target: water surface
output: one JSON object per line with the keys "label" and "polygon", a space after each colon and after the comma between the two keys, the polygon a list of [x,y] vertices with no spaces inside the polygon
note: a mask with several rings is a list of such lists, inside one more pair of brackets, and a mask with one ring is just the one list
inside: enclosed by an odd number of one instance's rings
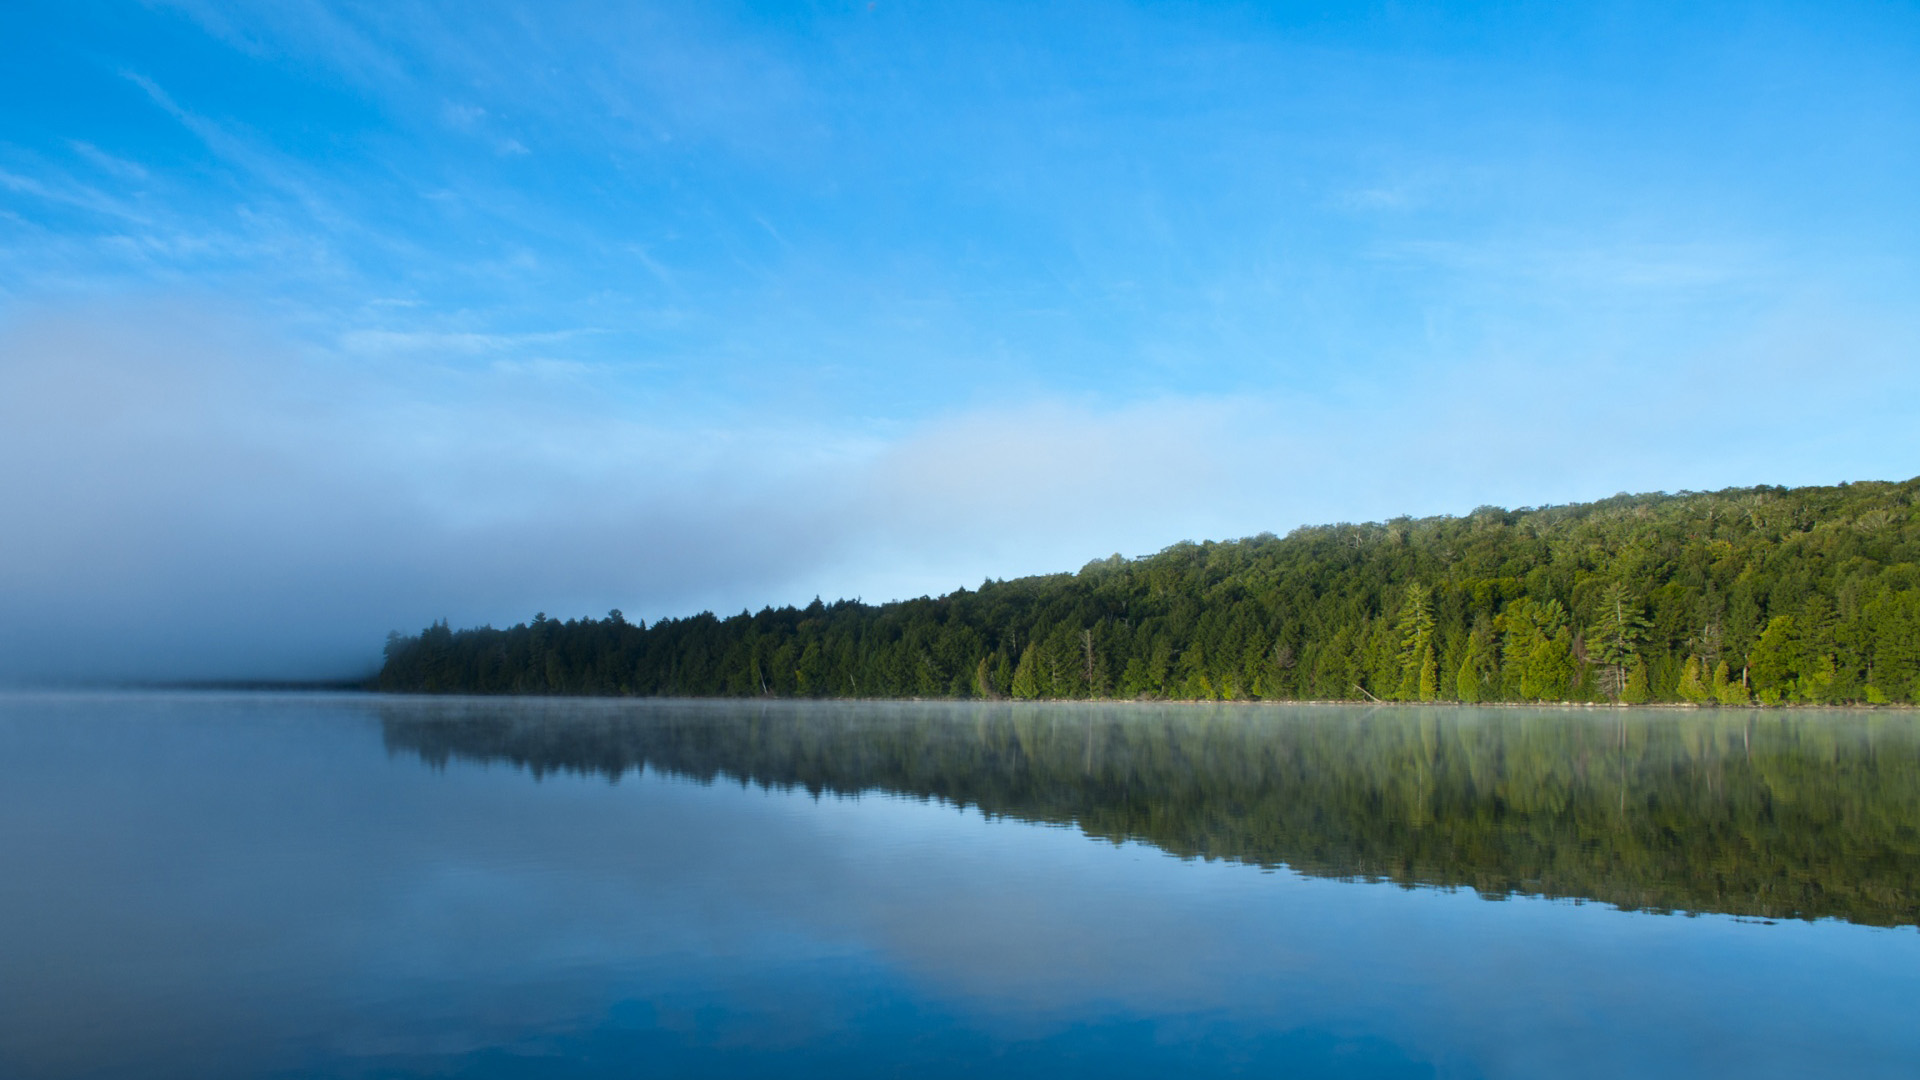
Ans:
{"label": "water surface", "polygon": [[1273,1074],[1365,1076],[1912,1075],[1920,1053],[1911,1006],[1920,996],[1920,722],[1910,713],[1802,713],[500,701],[280,695],[0,697],[0,1076],[412,1076]]}

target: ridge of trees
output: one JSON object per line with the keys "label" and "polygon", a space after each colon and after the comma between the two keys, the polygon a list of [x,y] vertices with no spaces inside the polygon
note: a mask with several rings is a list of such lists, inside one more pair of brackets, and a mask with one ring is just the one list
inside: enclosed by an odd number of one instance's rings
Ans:
{"label": "ridge of trees", "polygon": [[1907,713],[1651,712],[1479,714],[1444,708],[1297,710],[1265,720],[1229,706],[1120,708],[1109,705],[903,704],[856,702],[497,702],[467,700],[382,705],[385,745],[442,768],[450,761],[511,762],[538,776],[566,772],[617,779],[630,771],[840,795],[884,791],[1031,822],[1076,826],[1093,839],[1145,841],[1179,857],[1220,858],[1316,876],[1474,890],[1488,898],[1527,895],[1593,900],[1627,909],[1718,913],[1765,918],[1835,918],[1878,926],[1920,926],[1920,723]]}
{"label": "ridge of trees", "polygon": [[1313,527],[1225,542],[1179,543],[1147,557],[1094,560],[1077,572],[986,582],[979,589],[876,605],[847,601],[640,622],[609,616],[454,630],[439,622],[415,636],[390,635],[376,687],[391,692],[659,696],[1253,700],[1546,701],[1741,704],[1920,704],[1920,479],[1799,488],[1767,487],[1619,496],[1591,503]]}

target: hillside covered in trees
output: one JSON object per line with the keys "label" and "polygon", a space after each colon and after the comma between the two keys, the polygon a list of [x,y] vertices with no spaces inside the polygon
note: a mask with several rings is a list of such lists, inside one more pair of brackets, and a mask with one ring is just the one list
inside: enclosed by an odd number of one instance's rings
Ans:
{"label": "hillside covered in trees", "polygon": [[1692,702],[1701,704],[1920,703],[1920,479],[1792,489],[1759,487],[1706,493],[1625,495],[1587,504],[1305,528],[1235,541],[1177,544],[1149,557],[1096,560],[1075,573],[986,582],[979,589],[874,606],[850,601],[644,623],[609,617],[454,630],[440,623],[413,637],[391,635],[377,688],[397,692],[579,695],[1253,700],[1554,701]]}

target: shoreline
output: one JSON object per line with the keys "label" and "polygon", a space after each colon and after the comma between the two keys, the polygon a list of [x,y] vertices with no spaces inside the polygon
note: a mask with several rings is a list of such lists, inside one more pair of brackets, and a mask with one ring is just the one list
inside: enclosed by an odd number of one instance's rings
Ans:
{"label": "shoreline", "polygon": [[1065,699],[870,697],[763,697],[578,694],[493,694],[450,692],[387,691],[346,680],[197,680],[189,682],[0,687],[0,694],[197,694],[259,694],[358,695],[399,699],[440,700],[736,703],[917,704],[1036,706],[1183,706],[1391,708],[1516,709],[1778,713],[1797,712],[1920,712],[1920,704],[1886,703],[1735,705],[1676,702],[1623,703],[1566,701],[1512,702],[1407,701],[1352,699],[1222,699],[1087,698]]}

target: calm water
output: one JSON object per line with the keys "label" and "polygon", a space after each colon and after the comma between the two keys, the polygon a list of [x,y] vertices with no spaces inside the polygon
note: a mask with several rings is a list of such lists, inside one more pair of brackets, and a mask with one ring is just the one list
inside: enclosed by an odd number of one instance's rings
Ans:
{"label": "calm water", "polygon": [[1920,719],[1910,714],[1713,714],[1271,708],[418,701],[344,696],[0,696],[0,1076],[854,1076],[1280,1074],[1295,1076],[1914,1076],[1920,1069]]}

